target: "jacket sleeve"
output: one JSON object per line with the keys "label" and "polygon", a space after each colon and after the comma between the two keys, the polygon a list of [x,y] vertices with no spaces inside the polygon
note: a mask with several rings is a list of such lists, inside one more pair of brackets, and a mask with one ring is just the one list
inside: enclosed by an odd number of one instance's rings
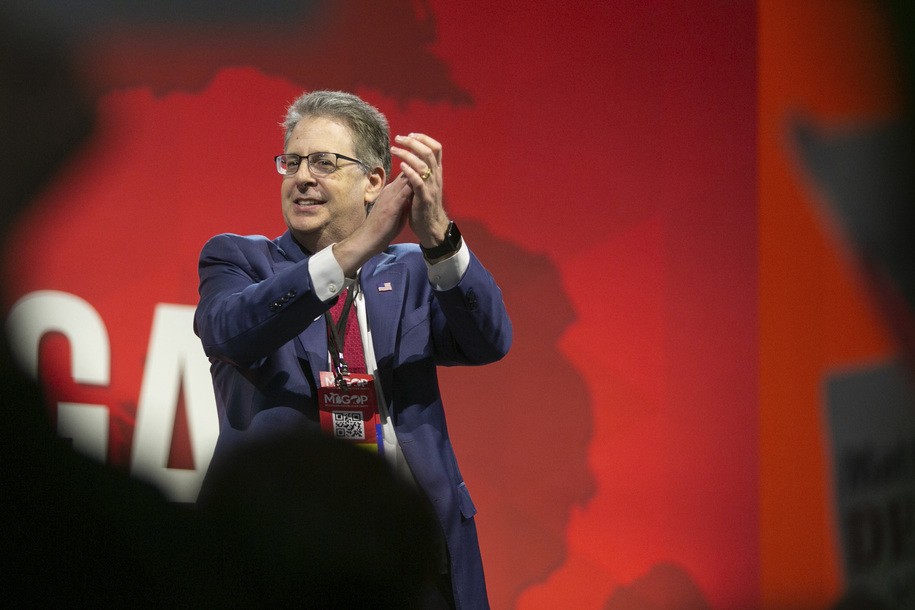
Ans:
{"label": "jacket sleeve", "polygon": [[214,237],[205,244],[199,259],[199,302],[195,313],[194,331],[200,337],[207,356],[242,366],[253,366],[303,331],[336,300],[324,302],[316,295],[308,270],[309,257],[295,264],[278,255],[275,244],[264,237],[247,237],[226,234]]}
{"label": "jacket sleeve", "polygon": [[471,253],[469,266],[458,284],[453,288],[443,291],[433,290],[433,298],[431,320],[433,345],[437,364],[446,365],[464,364],[479,365],[497,361],[506,355],[512,343],[512,325],[502,297],[501,291],[493,278],[476,257]]}

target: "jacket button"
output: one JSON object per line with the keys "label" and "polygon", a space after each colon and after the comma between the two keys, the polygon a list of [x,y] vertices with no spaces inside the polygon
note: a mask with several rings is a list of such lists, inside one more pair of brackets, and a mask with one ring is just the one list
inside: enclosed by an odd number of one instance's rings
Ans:
{"label": "jacket button", "polygon": [[466,295],[466,301],[469,309],[472,311],[476,310],[477,306],[477,299],[474,291],[471,288]]}

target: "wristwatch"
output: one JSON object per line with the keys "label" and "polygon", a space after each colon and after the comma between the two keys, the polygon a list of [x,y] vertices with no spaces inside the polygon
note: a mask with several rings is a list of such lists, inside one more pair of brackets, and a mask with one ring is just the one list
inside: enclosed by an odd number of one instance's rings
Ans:
{"label": "wristwatch", "polygon": [[444,241],[440,244],[431,248],[426,248],[420,244],[424,258],[429,261],[438,259],[453,254],[459,250],[462,242],[461,234],[455,222],[450,220],[445,234]]}

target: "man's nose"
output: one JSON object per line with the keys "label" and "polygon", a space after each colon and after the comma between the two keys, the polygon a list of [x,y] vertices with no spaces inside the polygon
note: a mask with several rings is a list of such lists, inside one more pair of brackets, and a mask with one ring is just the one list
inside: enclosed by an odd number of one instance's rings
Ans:
{"label": "man's nose", "polygon": [[293,177],[297,186],[301,188],[317,184],[315,177],[312,173],[308,163],[303,160]]}

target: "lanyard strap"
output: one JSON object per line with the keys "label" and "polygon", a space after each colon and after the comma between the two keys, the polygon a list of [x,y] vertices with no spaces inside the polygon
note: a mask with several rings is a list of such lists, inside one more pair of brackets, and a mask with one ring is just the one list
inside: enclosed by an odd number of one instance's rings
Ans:
{"label": "lanyard strap", "polygon": [[339,318],[335,323],[329,310],[324,313],[327,329],[328,343],[337,386],[345,389],[346,383],[343,376],[349,374],[349,368],[344,357],[345,334],[348,317],[353,304],[355,289],[349,289]]}

